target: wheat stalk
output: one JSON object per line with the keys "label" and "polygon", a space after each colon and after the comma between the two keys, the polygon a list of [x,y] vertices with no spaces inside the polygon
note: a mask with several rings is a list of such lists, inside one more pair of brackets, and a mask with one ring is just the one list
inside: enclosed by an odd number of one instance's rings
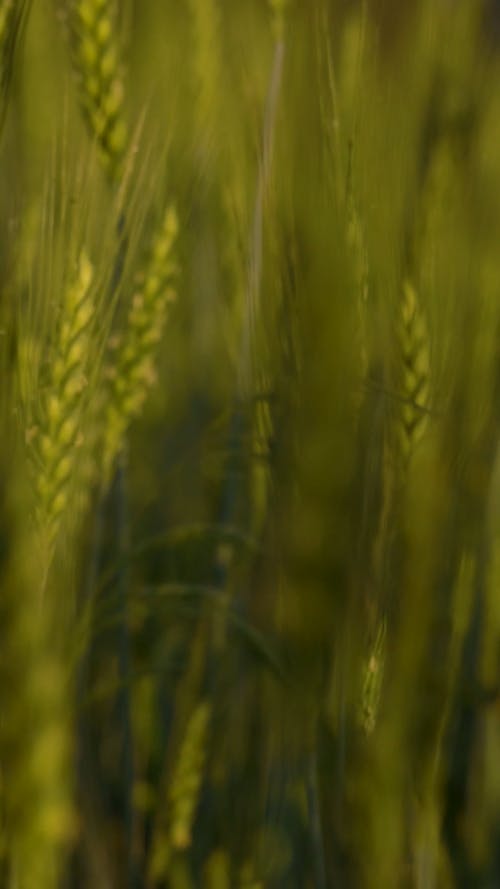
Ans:
{"label": "wheat stalk", "polygon": [[220,87],[221,83],[219,33],[219,7],[218,0],[190,0],[189,5],[191,13],[194,49],[192,58],[195,95],[196,134],[199,145],[205,148],[207,158],[210,158],[217,143],[217,130],[221,92]]}
{"label": "wheat stalk", "polygon": [[184,850],[191,844],[192,827],[201,788],[206,755],[207,737],[210,724],[211,708],[208,702],[202,701],[195,709],[189,720],[169,790],[169,797],[171,816],[170,838],[173,849]]}
{"label": "wheat stalk", "polygon": [[0,55],[3,57],[8,42],[9,36],[13,23],[16,6],[14,0],[4,0],[0,4]]}

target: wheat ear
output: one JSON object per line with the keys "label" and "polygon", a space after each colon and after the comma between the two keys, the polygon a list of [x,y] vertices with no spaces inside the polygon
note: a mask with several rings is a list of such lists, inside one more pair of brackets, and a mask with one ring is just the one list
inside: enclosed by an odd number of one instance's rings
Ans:
{"label": "wheat ear", "polygon": [[399,437],[399,444],[403,465],[407,465],[415,448],[423,433],[429,416],[430,392],[430,355],[428,329],[424,313],[415,288],[408,280],[404,282],[398,333],[402,370],[402,401],[398,419]]}
{"label": "wheat ear", "polygon": [[114,461],[120,449],[123,438],[131,421],[139,414],[151,386],[155,381],[155,363],[157,348],[163,333],[169,305],[175,298],[172,280],[177,268],[172,257],[172,250],[178,229],[177,215],[173,207],[168,207],[159,232],[154,242],[148,263],[137,279],[137,288],[133,296],[125,329],[114,337],[110,347],[112,352],[106,372],[109,385],[109,393],[104,424],[104,475],[108,479]]}
{"label": "wheat ear", "polygon": [[70,18],[73,52],[73,64],[79,80],[81,103],[90,130],[98,144],[103,162],[110,175],[114,177],[120,173],[127,142],[127,130],[123,113],[124,85],[117,36],[116,7],[113,0],[72,0]]}
{"label": "wheat ear", "polygon": [[206,755],[207,739],[210,722],[211,708],[207,701],[202,701],[195,709],[188,723],[169,791],[171,818],[170,840],[173,848],[180,850],[188,848],[191,842],[191,832],[202,783]]}
{"label": "wheat ear", "polygon": [[37,506],[40,523],[51,544],[55,540],[61,518],[68,505],[72,478],[78,457],[78,447],[82,442],[82,413],[89,366],[90,340],[89,326],[93,315],[93,303],[91,290],[93,269],[86,253],[82,252],[75,277],[65,292],[47,380],[42,394],[40,422],[34,431],[35,454],[37,458],[36,483]]}
{"label": "wheat ear", "polygon": [[168,873],[175,853],[181,853],[191,846],[192,829],[200,794],[204,772],[211,715],[211,705],[203,699],[195,708],[188,721],[168,790],[168,831],[166,835],[163,830],[157,831],[153,846],[150,870],[150,874],[153,881],[164,878]]}
{"label": "wheat ear", "polygon": [[188,0],[191,14],[193,38],[193,50],[192,57],[194,86],[196,91],[194,111],[196,115],[197,135],[201,147],[205,149],[208,157],[213,153],[216,140],[221,88],[219,25],[219,0]]}

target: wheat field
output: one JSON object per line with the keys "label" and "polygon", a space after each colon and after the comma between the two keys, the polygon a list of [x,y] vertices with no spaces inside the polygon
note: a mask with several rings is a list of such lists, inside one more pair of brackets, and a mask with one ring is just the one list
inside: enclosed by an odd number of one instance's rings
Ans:
{"label": "wheat field", "polygon": [[500,875],[500,3],[490,0],[0,0],[0,889],[498,889]]}

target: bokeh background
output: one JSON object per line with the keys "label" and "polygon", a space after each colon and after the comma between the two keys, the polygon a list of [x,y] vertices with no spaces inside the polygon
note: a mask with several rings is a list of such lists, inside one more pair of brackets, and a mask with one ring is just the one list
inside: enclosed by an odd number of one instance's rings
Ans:
{"label": "bokeh background", "polygon": [[0,0],[0,329],[2,430],[0,448],[0,883],[6,889],[168,888],[177,889],[376,889],[496,889],[500,884],[500,387],[500,6],[477,0],[160,0]]}

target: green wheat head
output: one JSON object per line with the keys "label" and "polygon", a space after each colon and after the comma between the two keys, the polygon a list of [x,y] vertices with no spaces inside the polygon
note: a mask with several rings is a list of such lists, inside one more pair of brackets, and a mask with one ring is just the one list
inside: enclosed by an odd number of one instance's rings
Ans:
{"label": "green wheat head", "polygon": [[188,721],[168,790],[168,832],[166,836],[162,829],[157,832],[153,846],[150,872],[153,880],[161,879],[169,872],[173,854],[186,851],[191,846],[193,825],[203,780],[206,756],[208,735],[211,718],[211,704],[202,700],[196,707]]}
{"label": "green wheat head", "polygon": [[428,330],[424,313],[416,289],[410,281],[404,281],[398,332],[398,341],[401,363],[402,400],[398,420],[398,437],[402,462],[406,466],[423,434],[428,420],[430,401],[430,354]]}
{"label": "green wheat head", "polygon": [[149,259],[142,273],[137,278],[137,288],[132,298],[125,329],[113,337],[110,346],[111,355],[106,371],[108,386],[108,399],[105,411],[104,430],[104,475],[108,478],[114,460],[119,452],[124,436],[132,420],[140,413],[148,392],[156,379],[155,362],[159,343],[162,337],[169,306],[176,296],[172,281],[177,268],[173,259],[172,252],[178,229],[177,214],[171,205],[165,213],[161,226],[153,245]]}
{"label": "green wheat head", "polygon": [[191,843],[192,828],[202,782],[206,755],[207,737],[210,724],[211,707],[208,702],[202,701],[195,709],[188,723],[175,770],[169,789],[169,796],[171,816],[171,824],[170,839],[173,848],[179,850],[186,849]]}
{"label": "green wheat head", "polygon": [[46,383],[42,395],[39,422],[31,432],[36,459],[35,484],[39,522],[51,545],[55,540],[61,519],[69,504],[73,476],[77,465],[79,448],[83,445],[83,416],[89,369],[90,339],[90,326],[94,311],[92,289],[93,268],[86,253],[82,251],[73,280],[69,283],[63,298],[57,330],[53,345]]}
{"label": "green wheat head", "polygon": [[57,648],[52,643],[53,614],[41,604],[38,569],[34,554],[33,539],[24,517],[12,503],[14,497],[22,502],[22,486],[13,466],[2,463],[3,480],[0,493],[0,537],[3,545],[0,563],[0,684],[2,699],[2,713],[0,721],[0,858],[3,874],[5,862],[12,877],[8,887],[17,886],[21,889],[56,889],[64,846],[73,832],[74,824],[71,809],[69,779],[69,728],[66,717],[65,678]]}
{"label": "green wheat head", "polygon": [[81,103],[89,128],[99,147],[102,160],[109,174],[114,178],[120,172],[127,141],[127,130],[123,114],[124,85],[117,37],[116,6],[113,0],[72,0],[70,8],[70,22],[73,50],[73,63],[79,82]]}

